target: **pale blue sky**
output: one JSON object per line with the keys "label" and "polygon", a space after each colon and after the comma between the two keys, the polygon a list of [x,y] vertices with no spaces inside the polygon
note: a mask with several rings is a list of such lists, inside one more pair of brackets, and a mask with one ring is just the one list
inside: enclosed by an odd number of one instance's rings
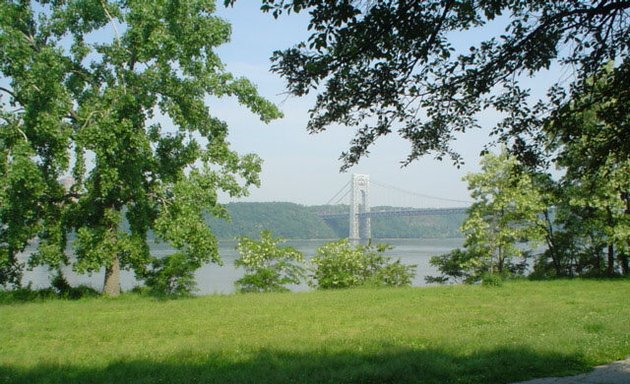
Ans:
{"label": "pale blue sky", "polygon": [[[218,13],[232,24],[233,34],[231,42],[219,48],[218,52],[230,71],[237,75],[247,77],[257,84],[261,94],[279,105],[286,117],[267,125],[262,124],[250,113],[233,101],[211,101],[211,111],[229,123],[231,142],[237,151],[258,153],[264,160],[261,187],[252,191],[244,201],[288,201],[309,205],[326,203],[349,179],[352,173],[368,174],[376,181],[419,193],[460,200],[470,200],[466,185],[461,179],[466,173],[478,170],[478,154],[488,139],[484,131],[468,132],[452,144],[464,157],[466,164],[458,170],[450,161],[438,161],[428,157],[403,168],[399,165],[409,152],[409,144],[393,134],[381,140],[373,147],[370,155],[346,173],[339,173],[340,163],[338,158],[353,136],[353,129],[345,127],[333,127],[321,134],[309,135],[305,129],[308,118],[308,110],[313,104],[314,97],[300,98],[285,95],[284,81],[269,71],[269,58],[273,51],[290,47],[308,36],[306,32],[307,17],[303,13],[274,20],[272,16],[259,11],[258,2],[240,0],[233,9],[220,6]],[[371,204],[445,206],[454,205],[443,201],[415,198],[374,186],[371,195]],[[497,117],[486,113],[481,119],[485,125],[490,125]],[[470,35],[456,41],[463,46],[470,41]],[[477,40],[488,33],[477,31]]]}

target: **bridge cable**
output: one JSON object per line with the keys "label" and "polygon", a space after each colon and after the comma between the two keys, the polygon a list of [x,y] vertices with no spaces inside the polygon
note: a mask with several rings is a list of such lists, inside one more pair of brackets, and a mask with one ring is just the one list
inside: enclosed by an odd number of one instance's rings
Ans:
{"label": "bridge cable", "polygon": [[474,202],[470,201],[453,199],[439,197],[420,193],[410,191],[406,190],[387,184],[378,182],[371,178],[370,182],[384,188],[388,188],[399,192],[417,196],[419,197],[443,201],[463,203],[467,204],[471,204]]}
{"label": "bridge cable", "polygon": [[338,199],[337,200],[334,205],[337,205],[343,202],[344,199],[352,192],[351,188],[347,190],[345,194]]}
{"label": "bridge cable", "polygon": [[[324,205],[331,205],[331,203],[337,199],[337,198],[344,190],[350,186],[351,182],[349,180],[333,197],[329,199],[329,201]],[[337,202],[346,197],[349,192],[350,194],[350,188],[342,197],[342,198],[337,200]]]}

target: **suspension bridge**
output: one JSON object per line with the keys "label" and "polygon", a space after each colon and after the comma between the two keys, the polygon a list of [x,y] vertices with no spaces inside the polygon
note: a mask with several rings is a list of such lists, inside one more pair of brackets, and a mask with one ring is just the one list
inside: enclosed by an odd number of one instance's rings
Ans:
{"label": "suspension bridge", "polygon": [[[359,174],[353,174],[351,180],[347,183],[327,202],[325,206],[332,206],[344,204],[348,204],[350,212],[320,212],[319,216],[328,221],[349,219],[349,239],[354,242],[371,239],[371,219],[380,217],[403,216],[427,216],[461,214],[465,213],[471,202],[428,195],[405,190],[383,183],[374,180],[370,181],[369,175]],[[450,207],[442,208],[420,208],[398,207],[387,207],[372,211],[370,204],[370,185],[375,185],[385,189],[388,193],[393,191],[421,198],[450,204]],[[349,205],[347,202],[349,196]]]}

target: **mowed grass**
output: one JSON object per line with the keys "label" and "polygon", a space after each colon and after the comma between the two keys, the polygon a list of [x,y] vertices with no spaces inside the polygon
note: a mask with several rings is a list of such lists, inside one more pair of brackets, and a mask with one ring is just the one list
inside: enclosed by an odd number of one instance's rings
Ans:
{"label": "mowed grass", "polygon": [[497,288],[465,286],[394,289],[362,289],[298,293],[213,296],[166,301],[130,295],[115,299],[98,298],[79,301],[54,301],[0,306],[0,383],[378,383],[506,383],[538,377],[574,374],[586,371],[596,365],[630,356],[630,280],[602,281],[511,282]]}

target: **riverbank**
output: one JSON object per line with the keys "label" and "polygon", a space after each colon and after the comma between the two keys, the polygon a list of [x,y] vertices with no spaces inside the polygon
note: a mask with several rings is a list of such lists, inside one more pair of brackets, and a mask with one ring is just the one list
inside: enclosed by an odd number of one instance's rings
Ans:
{"label": "riverbank", "polygon": [[[425,286],[425,277],[438,272],[428,263],[431,256],[443,254],[461,246],[463,239],[459,238],[441,238],[439,239],[392,239],[376,240],[376,242],[385,242],[395,247],[386,254],[396,259],[400,259],[403,264],[413,264],[418,266],[417,273],[412,282],[414,286]],[[229,294],[235,291],[234,282],[242,276],[243,271],[234,267],[234,261],[238,256],[235,240],[219,241],[219,254],[224,262],[222,266],[211,263],[202,266],[196,273],[197,295],[220,294]],[[100,290],[103,284],[104,271],[81,275],[73,271],[71,267],[65,267],[62,271],[72,286],[84,285]],[[47,267],[38,267],[34,271],[25,271],[23,285],[31,283],[34,288],[45,288],[49,286],[51,273]],[[315,255],[316,249],[331,240],[288,240],[284,245],[292,246],[302,252],[307,259]],[[142,283],[137,281],[131,271],[122,271],[122,290],[129,290]],[[156,244],[151,243],[151,252],[158,256],[167,255],[175,251],[163,243]],[[298,287],[292,287],[293,290],[308,290],[305,284]],[[27,262],[27,255],[23,255],[22,262]]]}
{"label": "riverbank", "polygon": [[364,289],[277,294],[212,296],[166,301],[131,295],[115,299],[99,298],[76,301],[55,301],[0,306],[3,325],[0,330],[0,379],[3,383],[164,382],[174,383],[211,382],[231,383],[324,382],[391,382],[454,383],[477,382],[510,383],[539,377],[562,376],[585,372],[598,365],[623,358],[630,354],[630,335],[627,331],[627,320],[630,316],[627,293],[630,289],[630,280],[598,281],[510,282],[501,287],[459,286],[394,289]]}

